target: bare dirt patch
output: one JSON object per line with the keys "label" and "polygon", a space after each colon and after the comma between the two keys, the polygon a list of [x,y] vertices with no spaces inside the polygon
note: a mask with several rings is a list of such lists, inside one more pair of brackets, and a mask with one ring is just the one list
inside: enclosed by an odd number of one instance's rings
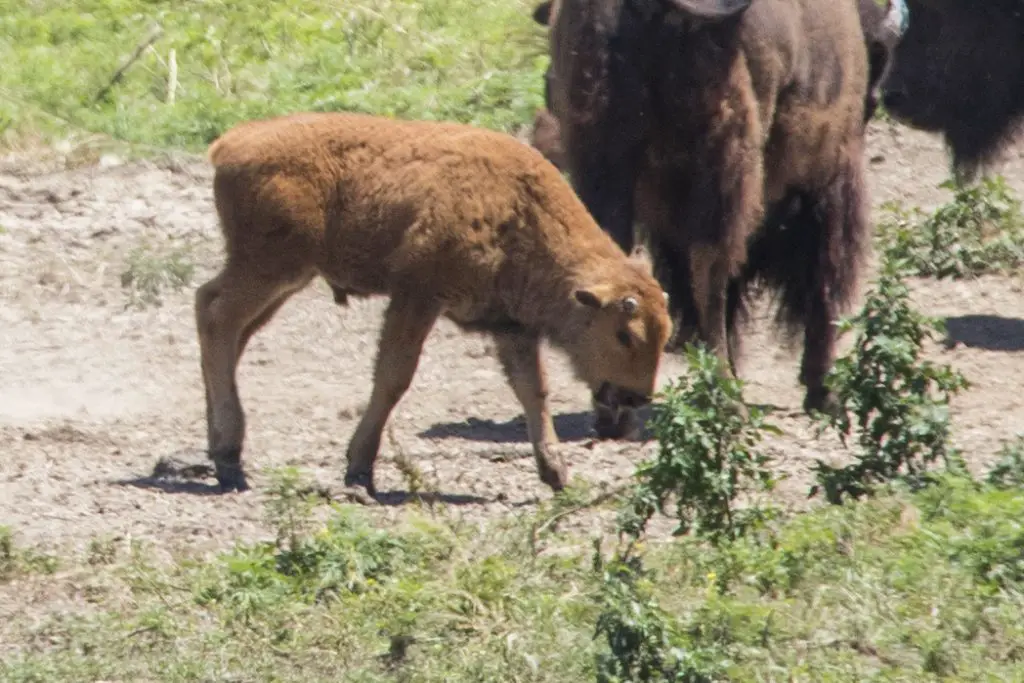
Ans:
{"label": "bare dirt patch", "polygon": [[[153,479],[150,475],[161,458],[197,459],[205,442],[204,410],[192,310],[193,288],[220,268],[221,245],[211,198],[209,167],[202,161],[98,166],[44,173],[5,163],[0,179],[0,523],[13,527],[22,542],[82,549],[95,536],[149,539],[164,547],[213,548],[236,539],[265,536],[261,502],[266,469],[290,464],[327,483],[341,482],[345,446],[371,388],[373,357],[384,301],[358,301],[339,309],[326,286],[319,283],[294,298],[251,343],[239,370],[240,391],[249,422],[245,456],[256,490],[243,495],[213,496],[212,480]],[[408,485],[393,461],[397,453],[416,463],[438,499],[459,515],[478,519],[528,509],[551,494],[537,479],[520,411],[485,338],[466,336],[444,321],[430,335],[414,384],[393,415],[393,440],[384,439],[377,488],[388,495],[376,515],[401,516]],[[1024,419],[1024,297],[1017,279],[989,277],[971,282],[916,282],[916,302],[927,314],[948,316],[953,348],[936,345],[930,355],[955,365],[975,386],[955,402],[955,437],[974,467],[984,467]],[[748,334],[742,372],[748,383],[748,400],[777,407],[774,420],[786,433],[768,444],[792,477],[777,495],[801,505],[814,458],[844,457],[834,439],[815,440],[811,422],[800,411],[802,392],[796,382],[798,355],[773,338],[762,314]],[[930,209],[949,197],[935,187],[947,177],[947,158],[937,138],[894,126],[873,123],[869,149],[873,206],[894,198]],[[556,423],[573,475],[598,485],[621,483],[653,443],[594,443],[591,438],[588,394],[558,354],[550,353]],[[131,307],[120,277],[130,254],[141,246],[157,258],[175,251],[186,253],[196,267],[194,283],[179,292],[164,292],[162,306]],[[1024,162],[1016,149],[999,168],[1017,195],[1024,195]],[[663,381],[680,372],[681,360],[671,356],[663,369]]]}

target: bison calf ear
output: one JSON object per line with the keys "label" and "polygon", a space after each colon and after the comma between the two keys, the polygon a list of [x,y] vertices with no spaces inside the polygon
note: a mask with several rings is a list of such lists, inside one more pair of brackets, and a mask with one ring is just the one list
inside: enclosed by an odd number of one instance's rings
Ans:
{"label": "bison calf ear", "polygon": [[671,6],[697,18],[713,20],[725,19],[737,15],[749,8],[753,0],[663,0]]}
{"label": "bison calf ear", "polygon": [[637,244],[633,249],[628,258],[634,263],[638,265],[648,274],[653,274],[653,262],[650,252],[642,245]]}
{"label": "bison calf ear", "polygon": [[546,26],[549,24],[552,2],[549,0],[549,1],[541,3],[535,7],[532,17],[536,23]]}

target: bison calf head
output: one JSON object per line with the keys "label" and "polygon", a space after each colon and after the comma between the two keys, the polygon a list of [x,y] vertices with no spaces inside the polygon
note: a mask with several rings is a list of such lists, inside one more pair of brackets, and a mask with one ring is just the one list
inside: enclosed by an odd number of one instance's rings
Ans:
{"label": "bison calf head", "polygon": [[1024,3],[1017,0],[908,0],[909,20],[907,30],[895,48],[889,73],[883,85],[882,103],[892,116],[913,127],[943,134],[958,171],[970,176],[997,154],[1024,114]]}
{"label": "bison calf head", "polygon": [[600,438],[627,438],[638,427],[634,411],[649,402],[655,390],[659,364],[672,329],[667,307],[666,295],[649,275],[639,283],[603,284],[579,288],[574,293],[575,313],[581,324],[572,326],[575,334],[563,341],[578,375],[591,388],[596,418],[595,427]]}

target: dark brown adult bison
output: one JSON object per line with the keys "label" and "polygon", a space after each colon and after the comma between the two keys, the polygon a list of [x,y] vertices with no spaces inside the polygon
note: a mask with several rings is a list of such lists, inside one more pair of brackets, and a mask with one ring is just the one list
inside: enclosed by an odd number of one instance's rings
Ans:
{"label": "dark brown adult bison", "polygon": [[551,113],[557,120],[561,156],[578,194],[599,223],[628,253],[634,245],[634,222],[645,224],[661,281],[668,291],[679,342],[697,336],[734,369],[738,351],[737,324],[743,314],[745,295],[756,285],[768,286],[778,296],[778,320],[792,337],[803,331],[802,383],[806,386],[804,409],[825,409],[830,399],[823,381],[834,357],[835,323],[855,292],[868,232],[863,171],[863,135],[869,69],[864,35],[855,0],[559,0],[537,7],[534,18],[550,25],[551,64],[546,85]]}
{"label": "dark brown adult bison", "polygon": [[[874,116],[881,97],[881,85],[891,64],[892,53],[906,27],[907,12],[904,0],[888,0],[882,4],[875,0],[858,0],[858,9],[864,34],[869,66],[868,86],[865,103],[865,123]],[[531,144],[544,154],[558,168],[564,168],[565,164],[557,119],[550,113],[550,69],[545,75],[545,107],[536,113],[531,139]],[[536,7],[533,15],[538,24],[549,25],[552,2],[544,2]]]}
{"label": "dark brown adult bison", "polygon": [[1024,113],[1024,0],[906,0],[909,13],[909,27],[894,51],[891,69],[883,85],[883,105],[892,116],[913,127],[942,134],[952,154],[955,169],[964,177],[971,177],[993,160],[1019,129]]}

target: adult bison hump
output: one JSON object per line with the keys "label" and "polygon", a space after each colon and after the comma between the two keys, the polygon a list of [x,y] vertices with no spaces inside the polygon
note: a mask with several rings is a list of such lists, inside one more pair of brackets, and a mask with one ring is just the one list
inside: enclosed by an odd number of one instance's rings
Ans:
{"label": "adult bison hump", "polygon": [[824,409],[830,401],[823,381],[834,356],[834,322],[847,308],[856,289],[867,233],[862,151],[869,82],[868,50],[857,1],[823,0],[556,0],[538,7],[533,17],[549,25],[551,62],[546,85],[549,110],[557,123],[560,160],[589,212],[626,252],[633,248],[635,226],[642,223],[663,286],[669,291],[677,343],[702,340],[735,372],[744,302],[755,285],[764,285],[777,296],[778,320],[791,335],[803,334],[802,382],[806,385],[805,409]]}

